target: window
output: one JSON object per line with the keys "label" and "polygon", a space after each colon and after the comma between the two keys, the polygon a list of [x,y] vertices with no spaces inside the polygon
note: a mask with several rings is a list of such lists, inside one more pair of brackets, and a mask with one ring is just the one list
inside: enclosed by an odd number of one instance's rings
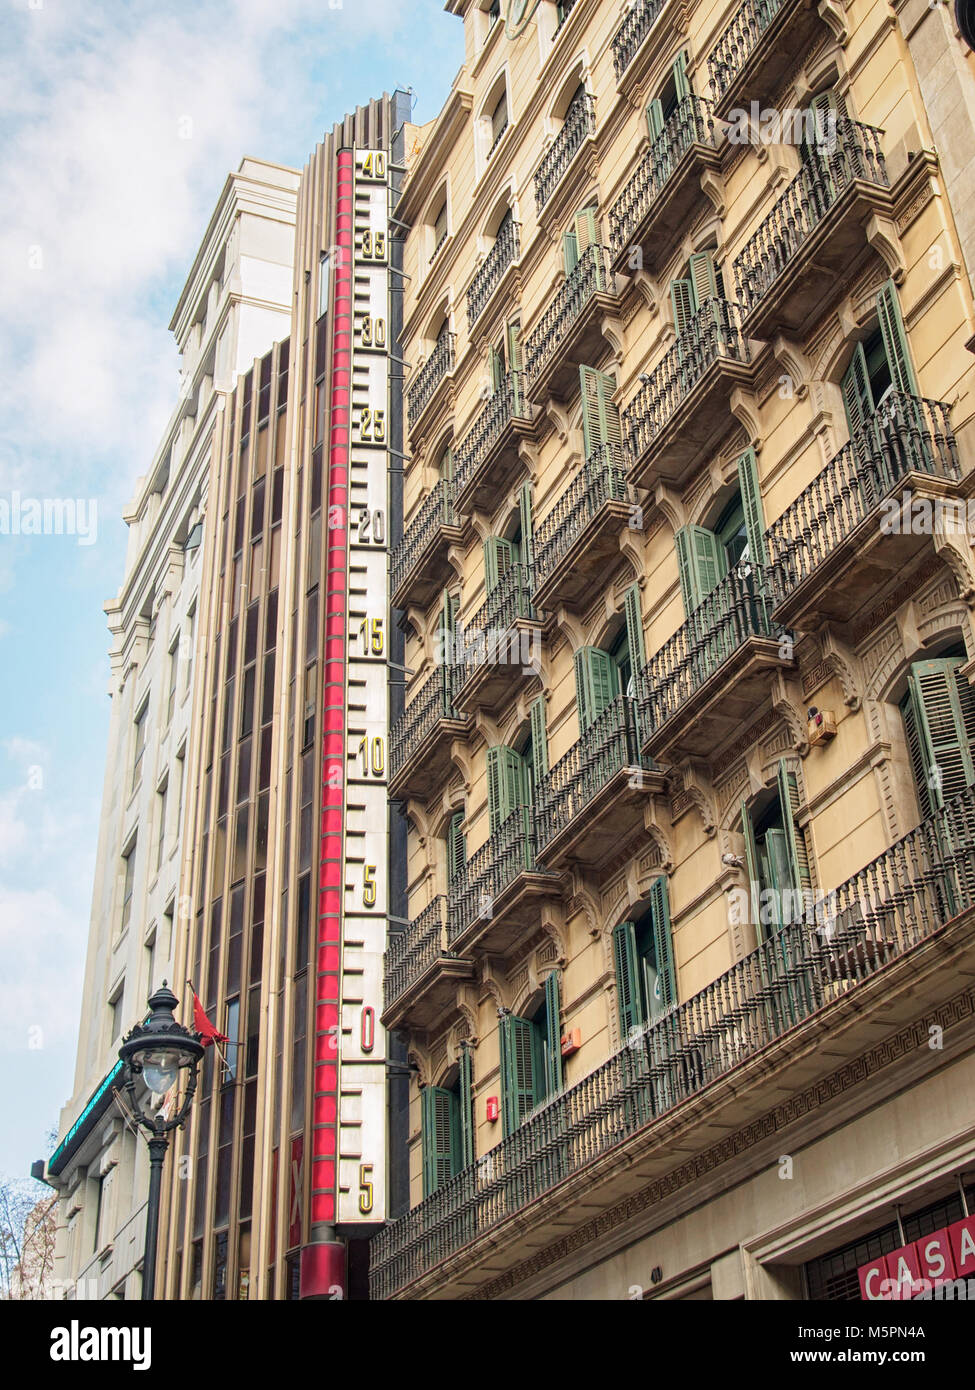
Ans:
{"label": "window", "polygon": [[167,703],[166,727],[171,724],[175,710],[178,682],[180,655],[180,639],[177,633],[177,637],[170,649],[169,656],[169,689]]}
{"label": "window", "polygon": [[110,1044],[120,1037],[124,1023],[123,1007],[124,1003],[124,979],[117,989],[114,995],[109,1001]]}
{"label": "window", "polygon": [[175,833],[178,838],[180,832],[182,820],[185,779],[185,747],[177,753],[176,764],[177,796],[177,805]]}
{"label": "window", "polygon": [[611,376],[587,366],[580,366],[580,379],[584,456],[588,463],[596,454],[604,457],[609,451],[621,450],[622,434],[619,408],[613,399],[616,388],[615,379]]}
{"label": "window", "polygon": [[157,794],[157,813],[158,817],[156,867],[157,873],[161,869],[165,854],[167,823],[168,780],[161,785]]}
{"label": "window", "polygon": [[200,546],[202,541],[203,527],[203,521],[197,521],[191,529],[183,546],[184,552],[189,552],[196,551]]}
{"label": "window", "polygon": [[146,987],[147,996],[153,992],[155,971],[155,959],[157,935],[154,927],[150,932],[145,943]]}
{"label": "window", "polygon": [[500,1064],[504,1131],[506,1136],[512,1133],[531,1111],[562,1088],[562,1067],[559,976],[555,971],[545,979],[543,994],[531,1017],[525,1018],[505,1013],[499,1021]]}
{"label": "window", "polygon": [[722,510],[711,528],[692,524],[682,527],[675,535],[681,591],[686,615],[689,619],[727,575],[737,568],[742,575],[750,574],[750,562],[765,565],[765,528],[759,479],[754,451],[749,449],[738,460],[739,488]]}
{"label": "window", "polygon": [[940,659],[914,662],[908,673],[908,688],[900,704],[906,732],[909,755],[922,817],[930,815],[975,782],[975,694],[962,669],[968,657],[962,649],[956,649]]}
{"label": "window", "polygon": [[877,302],[878,327],[864,342],[856,344],[850,364],[841,385],[851,437],[861,431],[884,399],[892,392],[915,397],[919,394],[896,290],[890,279],[879,289]]}
{"label": "window", "polygon": [[491,132],[491,142],[488,153],[489,158],[497,146],[508,126],[508,108],[506,91],[502,90],[501,94],[491,114],[490,122]]}
{"label": "window", "polygon": [[135,743],[133,773],[131,786],[133,790],[137,787],[141,778],[141,764],[146,745],[149,700],[147,696],[135,721]]}
{"label": "window", "polygon": [[621,691],[620,679],[621,673],[619,662],[623,662],[623,672],[627,679],[630,671],[628,648],[621,645],[612,653],[593,647],[584,647],[577,650],[574,657],[579,728],[581,738],[590,729]]}
{"label": "window", "polygon": [[421,1093],[421,1136],[423,1193],[428,1196],[473,1161],[472,1060],[469,1048],[462,1044],[456,1079],[450,1087],[425,1087]]}
{"label": "window", "polygon": [[675,329],[679,340],[694,329],[696,317],[707,304],[715,300],[724,301],[725,291],[722,273],[711,250],[692,254],[681,276],[670,282],[670,293]]}
{"label": "window", "polygon": [[531,765],[531,750],[529,742],[525,758],[513,748],[504,746],[491,747],[487,751],[488,802],[490,835],[497,834],[509,818],[531,804],[533,788],[533,773]]}
{"label": "window", "polygon": [[674,970],[668,884],[666,877],[662,876],[653,883],[647,908],[632,920],[620,923],[612,932],[621,1039],[626,1038],[658,1017],[677,1001],[676,979]]}
{"label": "window", "polygon": [[181,642],[180,651],[181,657],[184,662],[184,675],[183,688],[184,694],[189,691],[193,661],[193,645],[196,611],[195,601],[187,613],[184,632]]}
{"label": "window", "polygon": [[319,267],[318,300],[318,319],[327,313],[329,301],[330,259],[328,253],[321,253]]}
{"label": "window", "polygon": [[238,997],[227,1002],[226,1007],[226,1025],[224,1030],[228,1039],[226,1046],[226,1063],[223,1080],[228,1083],[236,1080],[238,1068],[239,1036],[240,1028],[240,1002]]}
{"label": "window", "polygon": [[123,866],[122,899],[120,925],[120,933],[125,930],[130,920],[133,895],[137,840],[133,839],[128,849],[123,852]]}
{"label": "window", "polygon": [[435,258],[448,236],[448,220],[447,203],[446,198],[434,221],[433,236],[434,245],[430,260]]}
{"label": "window", "polygon": [[753,907],[758,906],[758,938],[763,941],[779,929],[803,919],[806,897],[811,891],[810,864],[803,831],[798,821],[799,794],[797,776],[780,760],[776,784],[771,793],[759,798],[751,807],[743,799],[741,808],[747,870],[751,890]]}
{"label": "window", "polygon": [[[651,100],[646,110],[646,118],[651,141],[655,141],[663,132],[667,123],[676,113],[680,103],[693,94],[686,68],[686,53],[681,52],[674,63],[659,96]],[[664,159],[669,161],[672,156],[670,150],[662,152]]]}
{"label": "window", "polygon": [[[600,233],[596,208],[588,207],[575,214],[570,228],[563,233],[563,261],[566,277],[570,276],[582,259],[596,254],[589,249],[600,244]],[[590,263],[595,275],[594,290],[603,292],[607,287],[603,279],[604,267],[602,260],[597,257]]]}
{"label": "window", "polygon": [[452,815],[448,824],[446,839],[446,855],[448,884],[453,880],[466,864],[466,841],[463,831],[464,811],[459,811]]}

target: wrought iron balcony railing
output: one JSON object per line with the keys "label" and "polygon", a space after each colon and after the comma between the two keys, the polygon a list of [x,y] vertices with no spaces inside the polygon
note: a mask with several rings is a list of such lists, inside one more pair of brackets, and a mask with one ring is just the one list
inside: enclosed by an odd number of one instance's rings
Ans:
{"label": "wrought iron balcony railing", "polygon": [[536,786],[534,813],[539,857],[544,864],[546,847],[577,818],[586,813],[598,792],[622,769],[641,767],[652,770],[652,760],[641,755],[634,700],[619,695],[597,718],[582,736]]}
{"label": "wrought iron balcony railing", "polygon": [[636,0],[614,37],[612,44],[615,76],[618,81],[627,68],[663,9],[665,0]]}
{"label": "wrought iron balcony railing", "polygon": [[710,101],[694,95],[683,98],[661,132],[651,143],[635,172],[610,210],[610,242],[613,255],[617,256],[629,245],[636,230],[662,192],[687,150],[696,143],[717,147],[717,134]]}
{"label": "wrought iron balcony railing", "polygon": [[763,33],[788,0],[744,0],[719,38],[708,58],[708,65],[712,90],[717,101],[722,97],[758,44]]}
{"label": "wrought iron balcony railing", "polygon": [[407,705],[404,712],[391,728],[389,742],[390,778],[394,779],[441,720],[461,717],[454,706],[450,665],[445,664],[437,666],[416,695]]}
{"label": "wrought iron balcony railing", "polygon": [[577,152],[588,138],[595,134],[595,100],[589,93],[581,92],[572,99],[566,113],[564,124],[543,159],[534,178],[536,212],[540,213]]}
{"label": "wrought iron balcony railing", "polygon": [[746,565],[734,569],[720,581],[676,632],[638,673],[640,728],[644,740],[652,736],[679,711],[716,671],[751,637],[771,637],[776,630],[769,617],[769,603],[765,591],[765,575],[760,567]]}
{"label": "wrought iron balcony railing", "polygon": [[613,292],[614,284],[607,248],[592,244],[582,254],[578,262],[561,286],[536,326],[525,339],[523,353],[526,389],[530,392],[535,380],[560,348],[573,324],[596,294]]}
{"label": "wrought iron balcony railing", "polygon": [[525,401],[521,385],[521,372],[512,372],[506,376],[498,390],[489,398],[473,424],[460,441],[455,452],[455,474],[456,494],[463,492],[510,422],[516,419],[526,421],[530,420],[530,408]]}
{"label": "wrought iron balcony railing", "polygon": [[908,473],[917,472],[956,482],[962,474],[947,404],[891,392],[864,425],[766,531],[771,571],[771,587],[776,604],[790,595],[846,540]]}
{"label": "wrought iron balcony railing", "polygon": [[460,937],[480,919],[486,923],[493,917],[496,900],[521,874],[535,870],[535,839],[531,807],[521,807],[514,811],[471,857],[450,883],[448,893],[448,947],[452,948]]}
{"label": "wrought iron balcony railing", "polygon": [[387,1299],[440,1264],[461,1247],[523,1211],[562,1180],[584,1171],[599,1157],[791,1032],[817,1012],[903,957],[972,905],[975,892],[975,789],[969,788],[833,891],[814,900],[810,893],[783,915],[788,923],[706,988],[636,1031],[621,1049],[579,1082],[541,1104],[514,1132],[399,1219],[389,1223],[373,1238],[371,1296]]}
{"label": "wrought iron balcony railing", "polygon": [[627,481],[625,458],[620,445],[607,445],[600,447],[591,455],[535,531],[533,542],[535,588],[539,588],[583,533],[602,507],[609,501],[627,502],[632,500],[632,490]]}
{"label": "wrought iron balcony railing", "polygon": [[553,38],[559,33],[567,21],[578,0],[559,0],[556,29]]}
{"label": "wrought iron balcony railing", "polygon": [[456,334],[447,332],[441,335],[429,357],[408,389],[407,395],[409,427],[413,428],[425,410],[439,385],[454,368]]}
{"label": "wrought iron balcony railing", "polygon": [[841,117],[836,120],[835,139],[813,147],[806,162],[734,261],[734,274],[739,300],[747,314],[760,303],[786,268],[794,261],[801,246],[855,181],[863,181],[881,188],[889,186],[881,143],[882,131]]}
{"label": "wrought iron balcony railing", "polygon": [[742,311],[738,305],[719,299],[707,299],[690,320],[687,327],[670,349],[623,413],[624,439],[633,460],[640,458],[707,370],[722,358],[745,364],[749,361],[748,344],[741,331]]}
{"label": "wrought iron balcony railing", "polygon": [[459,525],[453,505],[454,484],[452,480],[441,479],[424,500],[415,516],[408,526],[402,539],[392,552],[390,566],[390,591],[393,595],[427,548],[435,534],[442,527]]}
{"label": "wrought iron balcony railing", "polygon": [[476,273],[467,292],[467,312],[468,328],[472,327],[484,308],[510,264],[517,260],[520,254],[520,225],[508,219],[501,226],[494,244]]}
{"label": "wrought iron balcony railing", "polygon": [[531,601],[532,582],[530,566],[517,564],[511,566],[500,578],[497,585],[466,625],[458,626],[455,636],[453,687],[458,692],[478,668],[487,665],[510,665],[516,669],[525,665],[521,642],[511,630],[518,619],[537,619]]}
{"label": "wrought iron balcony railing", "polygon": [[384,962],[384,1010],[388,1010],[441,958],[453,958],[446,948],[446,921],[447,901],[445,895],[437,895],[404,930],[390,935]]}

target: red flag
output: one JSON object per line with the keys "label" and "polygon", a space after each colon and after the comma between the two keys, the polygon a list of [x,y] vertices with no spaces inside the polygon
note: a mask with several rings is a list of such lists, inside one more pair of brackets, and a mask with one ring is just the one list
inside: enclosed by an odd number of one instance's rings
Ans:
{"label": "red flag", "polygon": [[228,1037],[217,1030],[214,1024],[210,1021],[198,996],[194,990],[193,994],[194,1006],[194,1027],[199,1036],[204,1047],[211,1043],[229,1041]]}

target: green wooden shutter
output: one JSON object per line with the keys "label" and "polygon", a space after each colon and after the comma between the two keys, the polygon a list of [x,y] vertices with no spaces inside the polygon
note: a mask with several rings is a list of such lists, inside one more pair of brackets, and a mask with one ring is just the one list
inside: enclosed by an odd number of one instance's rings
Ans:
{"label": "green wooden shutter", "polygon": [[523,1119],[536,1105],[538,1048],[535,1027],[528,1021],[506,1013],[499,1019],[499,1043],[501,1070],[503,1129],[505,1136],[512,1134]]}
{"label": "green wooden shutter", "polygon": [[607,707],[619,692],[617,668],[608,653],[594,647],[584,647],[575,652],[575,663],[580,733],[584,733]]}
{"label": "green wooden shutter", "polygon": [[447,854],[448,880],[452,880],[466,864],[466,843],[462,828],[464,819],[464,812],[456,812],[451,817],[448,825],[447,838]]}
{"label": "green wooden shutter", "polygon": [[421,1142],[423,1158],[423,1196],[428,1196],[452,1177],[458,1166],[459,1135],[456,1097],[449,1091],[436,1087],[426,1087],[421,1093]]}
{"label": "green wooden shutter", "polygon": [[562,1090],[563,1083],[561,1045],[560,1008],[560,985],[558,972],[554,971],[546,977],[544,984],[546,1013],[546,1095],[551,1096]]}
{"label": "green wooden shutter", "polygon": [[742,831],[745,843],[746,870],[749,882],[749,913],[755,912],[755,924],[759,931],[759,939],[762,939],[759,914],[757,909],[760,902],[761,887],[758,864],[758,855],[753,822],[746,802],[743,798],[741,805]]}
{"label": "green wooden shutter", "polygon": [[485,582],[485,590],[488,595],[496,589],[501,579],[517,561],[516,547],[510,541],[497,537],[488,537],[484,544]]}
{"label": "green wooden shutter", "polygon": [[547,739],[545,721],[545,703],[544,696],[539,696],[532,704],[529,709],[534,779],[537,786],[548,773]]}
{"label": "green wooden shutter", "polygon": [[670,282],[670,293],[674,315],[675,330],[678,337],[683,336],[687,331],[693,318],[695,310],[694,292],[691,281],[686,279],[675,279]]}
{"label": "green wooden shutter", "polygon": [[697,525],[687,525],[674,534],[677,553],[682,596],[688,618],[699,607],[705,596],[713,590],[727,574],[727,556],[717,537],[711,532]]}
{"label": "green wooden shutter", "polygon": [[640,603],[639,584],[634,584],[626,592],[624,599],[624,608],[630,661],[634,673],[646,664],[644,633]]}
{"label": "green wooden shutter", "polygon": [[755,564],[764,566],[768,563],[765,542],[765,526],[757,464],[754,450],[750,448],[738,459],[738,474],[747,534],[750,560]]}
{"label": "green wooden shutter", "polygon": [[926,773],[929,805],[939,808],[975,781],[975,693],[958,668],[964,663],[958,658],[914,662],[909,672],[908,679]]}
{"label": "green wooden shutter", "polygon": [[579,248],[575,228],[563,232],[563,260],[565,273],[567,277],[571,275],[579,261]]}
{"label": "green wooden shutter", "polygon": [[661,1002],[665,1009],[677,1002],[676,978],[673,954],[671,921],[669,907],[669,890],[666,875],[661,875],[652,883],[650,896],[656,961]]}
{"label": "green wooden shutter", "polygon": [[456,656],[455,647],[456,617],[460,599],[451,595],[445,590],[443,596],[443,603],[441,613],[441,631],[443,635],[443,664],[441,669],[442,689],[442,704],[445,715],[449,715],[452,708],[453,687],[452,678],[453,665]]}
{"label": "green wooden shutter", "polygon": [[521,332],[521,325],[519,320],[514,320],[508,323],[506,330],[506,337],[509,371],[516,373],[522,371],[522,350],[520,338]]}
{"label": "green wooden shutter", "polygon": [[798,821],[799,796],[797,776],[788,769],[784,760],[780,760],[778,767],[778,790],[786,842],[793,875],[793,885],[801,890],[811,890],[811,875],[804,835]]}
{"label": "green wooden shutter", "polygon": [[850,364],[842,381],[841,386],[847,418],[851,436],[863,430],[869,417],[873,414],[875,407],[869,382],[865,353],[862,344],[857,343]]}
{"label": "green wooden shutter", "polygon": [[587,366],[580,366],[580,384],[583,419],[584,451],[587,460],[603,445],[620,445],[622,434],[619,409],[613,398],[616,384],[613,377]]}
{"label": "green wooden shutter", "polygon": [[688,280],[673,283],[690,283],[695,310],[700,309],[706,300],[719,298],[719,291],[713,254],[709,250],[692,254],[689,259]]}
{"label": "green wooden shutter", "polygon": [[534,558],[533,541],[533,524],[532,487],[530,482],[525,482],[519,492],[519,508],[521,532],[521,553],[524,563],[530,567],[533,563]]}
{"label": "green wooden shutter", "polygon": [[504,746],[496,746],[487,750],[487,764],[489,819],[490,833],[494,834],[514,811],[524,804],[525,794],[524,766],[521,757],[514,749]]}
{"label": "green wooden shutter", "polygon": [[592,207],[587,207],[576,213],[574,217],[574,229],[577,242],[578,252],[581,257],[589,247],[599,243],[599,232],[596,209]]}
{"label": "green wooden shutter", "polygon": [[634,923],[627,921],[617,925],[613,932],[613,946],[621,1040],[625,1040],[634,1029],[642,1028],[646,1020],[640,980],[639,962],[637,956]]}
{"label": "green wooden shutter", "polygon": [[646,115],[648,130],[651,141],[655,140],[662,132],[664,127],[663,107],[660,98],[653,98],[646,108]]}
{"label": "green wooden shutter", "polygon": [[461,1168],[472,1164],[474,1160],[473,1074],[472,1058],[470,1048],[461,1043],[459,1063],[459,1156]]}
{"label": "green wooden shutter", "polygon": [[909,755],[922,817],[930,815],[935,806],[929,782],[928,767],[922,743],[919,715],[916,706],[916,693],[910,684],[908,690],[900,703],[900,707],[905,727]]}
{"label": "green wooden shutter", "polygon": [[678,102],[691,95],[692,91],[686,68],[687,62],[687,55],[685,51],[681,51],[677,56],[672,68]]}
{"label": "green wooden shutter", "polygon": [[448,445],[440,456],[440,477],[446,482],[451,482],[454,475],[454,451]]}
{"label": "green wooden shutter", "polygon": [[880,289],[877,301],[878,317],[894,388],[901,393],[916,396],[920,395],[911,359],[908,342],[894,281],[889,279]]}

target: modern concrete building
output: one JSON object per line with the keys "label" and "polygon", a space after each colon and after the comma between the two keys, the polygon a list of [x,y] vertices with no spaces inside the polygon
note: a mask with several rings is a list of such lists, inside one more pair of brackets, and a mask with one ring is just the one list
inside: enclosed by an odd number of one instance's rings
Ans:
{"label": "modern concrete building", "polygon": [[[390,732],[389,789],[408,821],[408,926],[387,951],[383,1024],[404,1038],[410,1066],[409,1207],[371,1242],[373,1298],[857,1298],[908,1271],[969,1273],[975,1148],[975,841],[975,576],[966,504],[975,487],[973,319],[964,171],[973,144],[966,57],[939,17],[910,20],[873,0],[614,4],[448,0],[466,35],[466,59],[437,120],[407,132],[408,171],[396,215],[408,225],[403,350],[408,367],[404,538],[391,557],[391,604],[407,630],[407,708]],[[958,84],[948,113],[930,84],[939,61]],[[935,23],[943,57],[913,49]]]}
{"label": "modern concrete building", "polygon": [[297,172],[247,158],[228,178],[171,322],[181,356],[179,399],[166,433],[125,517],[130,532],[125,577],[116,599],[105,605],[111,634],[111,717],[74,1092],[62,1111],[58,1147],[47,1163],[47,1179],[60,1190],[55,1278],[66,1297],[134,1298],[140,1293],[148,1171],[144,1141],[126,1121],[114,1092],[120,1039],[145,1013],[148,993],[165,978],[173,980],[173,952],[181,908],[178,895],[190,765],[200,721],[194,652],[208,594],[201,590],[201,558],[210,526],[209,497],[213,443],[228,392],[255,354],[289,333]]}
{"label": "modern concrete building", "polygon": [[290,334],[245,372],[226,404],[215,444],[202,584],[208,600],[198,639],[199,739],[191,762],[183,887],[189,909],[177,943],[177,979],[191,978],[228,1044],[219,1055],[208,1049],[191,1118],[167,1171],[171,1182],[164,1222],[166,1297],[199,1299],[362,1297],[367,1289],[368,1239],[387,1215],[387,1050],[382,1027],[382,964],[388,917],[404,917],[396,875],[390,869],[386,767],[390,702],[402,701],[401,640],[387,622],[388,553],[400,522],[401,371],[394,361],[402,295],[401,244],[392,218],[410,96],[400,91],[357,109],[323,138],[300,175]]}

